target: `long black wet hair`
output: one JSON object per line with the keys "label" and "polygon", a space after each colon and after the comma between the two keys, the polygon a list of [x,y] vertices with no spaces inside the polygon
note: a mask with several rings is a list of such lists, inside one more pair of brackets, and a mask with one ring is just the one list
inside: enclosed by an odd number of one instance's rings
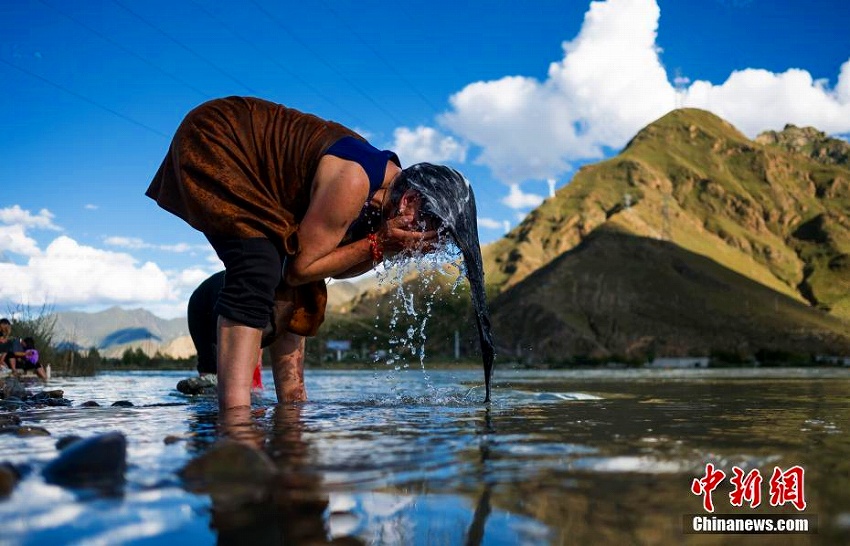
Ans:
{"label": "long black wet hair", "polygon": [[420,215],[430,216],[438,220],[441,228],[448,232],[464,257],[473,305],[475,309],[485,375],[486,401],[490,400],[490,383],[494,354],[489,312],[485,291],[483,267],[477,228],[477,211],[473,190],[467,179],[459,172],[451,167],[420,162],[403,169],[392,185],[388,198],[391,203],[398,204],[406,191],[412,189],[421,195]]}

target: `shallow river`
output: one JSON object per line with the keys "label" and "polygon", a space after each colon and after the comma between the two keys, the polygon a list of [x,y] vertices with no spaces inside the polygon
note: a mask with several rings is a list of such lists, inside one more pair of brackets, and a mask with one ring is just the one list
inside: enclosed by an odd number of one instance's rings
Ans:
{"label": "shallow river", "polygon": [[[174,388],[184,372],[108,373],[92,378],[54,378],[49,388],[62,388],[74,406],[20,412],[23,424],[46,427],[51,437],[0,436],[0,462],[29,463],[31,470],[8,499],[0,500],[0,544],[422,544],[849,544],[850,530],[850,368],[806,370],[604,370],[544,372],[495,371],[492,405],[484,407],[481,371],[307,371],[309,402],[299,406],[274,407],[270,376],[265,376],[266,390],[245,432],[270,456],[279,472],[274,484],[276,502],[245,507],[237,502],[213,502],[211,495],[187,491],[177,472],[211,447],[223,430],[212,399],[183,397]],[[56,439],[73,433],[84,437],[121,430],[128,439],[128,469],[122,490],[109,495],[48,485],[39,470],[57,456]],[[783,535],[689,534],[690,515],[736,514],[754,516],[776,513],[808,517],[817,532]],[[735,508],[729,498],[734,467],[762,475],[761,504],[755,509],[751,497]],[[714,514],[704,512],[704,496],[691,491],[692,481],[707,476],[707,462],[727,475],[713,492]],[[796,490],[789,479],[774,504],[771,491],[773,469],[784,472],[801,467]],[[130,400],[135,407],[108,407],[116,400]],[[78,407],[90,399],[104,407]]]}

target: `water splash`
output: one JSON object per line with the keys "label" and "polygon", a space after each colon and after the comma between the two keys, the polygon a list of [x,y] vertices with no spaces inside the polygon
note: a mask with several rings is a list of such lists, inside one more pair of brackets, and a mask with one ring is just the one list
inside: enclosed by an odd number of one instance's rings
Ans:
{"label": "water splash", "polygon": [[401,187],[409,187],[419,192],[423,199],[421,212],[436,217],[464,256],[465,274],[469,282],[471,299],[475,310],[485,378],[485,403],[490,401],[490,384],[495,351],[492,336],[490,318],[485,289],[483,266],[477,229],[477,211],[473,191],[467,179],[460,173],[448,167],[434,165],[427,163],[419,163],[403,170],[400,176],[404,183]]}
{"label": "water splash", "polygon": [[[418,361],[429,390],[434,391],[425,363],[428,322],[434,305],[445,283],[439,279],[452,274],[452,268],[447,266],[458,261],[461,254],[444,231],[438,238],[438,248],[436,252],[425,253],[418,249],[412,249],[387,260],[384,269],[377,274],[379,285],[388,289],[390,309],[389,325],[390,333],[386,354],[376,352],[374,359],[377,363],[382,360],[388,369],[388,380],[395,385],[395,373],[410,368],[409,356]],[[460,284],[458,279],[454,279],[450,295],[455,295]],[[414,284],[404,282],[415,276],[418,282]],[[403,396],[396,390],[395,397],[400,400]],[[376,327],[380,321],[380,311],[376,317]]]}

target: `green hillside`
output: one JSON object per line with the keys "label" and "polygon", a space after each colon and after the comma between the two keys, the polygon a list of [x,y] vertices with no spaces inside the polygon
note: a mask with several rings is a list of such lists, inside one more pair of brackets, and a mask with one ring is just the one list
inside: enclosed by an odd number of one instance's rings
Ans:
{"label": "green hillside", "polygon": [[606,225],[595,230],[582,243],[502,294],[493,303],[493,323],[498,325],[500,354],[512,360],[556,363],[575,358],[644,360],[655,356],[691,356],[723,353],[748,357],[771,351],[800,355],[823,354],[850,354],[850,342],[846,323],[718,264],[714,261],[666,241],[637,236]]}
{"label": "green hillside", "polygon": [[619,156],[580,170],[571,182],[532,213],[520,226],[485,251],[489,281],[501,289],[515,285],[532,272],[579,243],[602,225],[616,225],[619,230],[635,235],[668,241],[686,250],[711,258],[721,265],[777,291],[849,319],[847,255],[850,244],[848,216],[850,209],[850,170],[837,164],[823,164],[805,155],[750,141],[726,122],[705,111],[687,109],[674,111],[639,132]]}

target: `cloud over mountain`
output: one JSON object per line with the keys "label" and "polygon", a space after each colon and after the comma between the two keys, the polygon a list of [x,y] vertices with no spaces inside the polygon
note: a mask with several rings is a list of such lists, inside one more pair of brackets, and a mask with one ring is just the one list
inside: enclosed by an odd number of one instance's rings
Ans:
{"label": "cloud over mountain", "polygon": [[731,122],[751,138],[765,129],[780,129],[787,123],[815,126],[830,133],[850,132],[850,60],[842,66],[834,89],[826,81],[816,80],[806,70],[791,68],[781,73],[742,67],[720,84],[703,81],[690,82],[679,76],[677,89],[662,62],[656,38],[661,12],[656,0],[609,0],[591,3],[578,36],[563,44],[564,58],[550,65],[545,81],[515,74],[494,80],[471,83],[450,97],[451,109],[438,120],[444,127],[481,149],[474,161],[489,168],[496,178],[510,185],[528,180],[561,177],[570,171],[575,161],[602,158],[607,151],[620,149],[639,128],[680,105],[707,109]]}

